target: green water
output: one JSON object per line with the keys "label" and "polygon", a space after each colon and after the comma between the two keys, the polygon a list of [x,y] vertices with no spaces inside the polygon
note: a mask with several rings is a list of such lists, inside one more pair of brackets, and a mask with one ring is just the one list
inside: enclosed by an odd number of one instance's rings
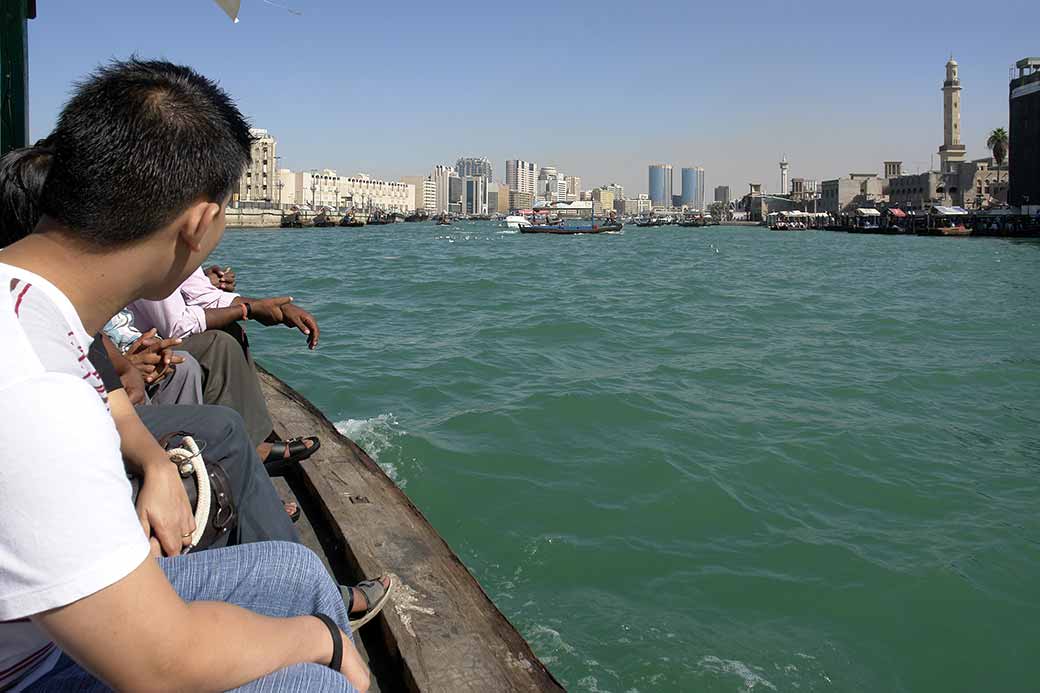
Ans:
{"label": "green water", "polygon": [[300,335],[274,328],[251,330],[260,359],[314,402],[373,455],[414,500],[561,681],[574,691],[1037,691],[1034,661],[1040,650],[1040,243],[1001,240],[866,236],[731,228],[626,230],[622,235],[563,237],[520,235],[477,223],[445,227],[410,224],[379,228],[229,232],[216,257],[235,266],[248,295],[290,293],[321,320],[321,348],[308,354]]}

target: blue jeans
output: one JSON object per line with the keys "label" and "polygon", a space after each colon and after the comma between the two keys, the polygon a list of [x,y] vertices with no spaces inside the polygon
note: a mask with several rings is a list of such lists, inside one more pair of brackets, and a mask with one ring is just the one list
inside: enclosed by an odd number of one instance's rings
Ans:
{"label": "blue jeans", "polygon": [[[174,588],[185,601],[220,601],[234,604],[268,616],[287,617],[322,612],[332,617],[351,638],[348,614],[338,587],[316,555],[306,547],[294,543],[270,541],[210,550],[179,557],[158,559]],[[356,693],[345,677],[323,665],[307,663],[291,666],[235,689],[243,693],[308,693],[314,691]],[[65,654],[54,668],[27,689],[34,693],[98,693],[111,690]]]}

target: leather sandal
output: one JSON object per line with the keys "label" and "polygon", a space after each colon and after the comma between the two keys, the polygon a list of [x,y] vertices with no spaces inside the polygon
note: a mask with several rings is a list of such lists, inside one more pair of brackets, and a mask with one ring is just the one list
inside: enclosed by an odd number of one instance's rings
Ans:
{"label": "leather sandal", "polygon": [[[265,468],[270,476],[281,476],[292,470],[297,469],[297,463],[308,458],[320,448],[320,441],[316,436],[292,438],[288,440],[272,442],[271,450],[263,461]],[[311,441],[312,445],[308,447],[304,441]]]}
{"label": "leather sandal", "polygon": [[353,632],[370,621],[383,610],[392,592],[395,584],[394,576],[383,576],[388,578],[388,584],[384,585],[381,580],[366,580],[359,583],[349,590],[350,598],[347,606],[349,614],[353,606],[354,593],[352,589],[357,589],[364,595],[368,608],[356,619],[350,619],[350,625]]}

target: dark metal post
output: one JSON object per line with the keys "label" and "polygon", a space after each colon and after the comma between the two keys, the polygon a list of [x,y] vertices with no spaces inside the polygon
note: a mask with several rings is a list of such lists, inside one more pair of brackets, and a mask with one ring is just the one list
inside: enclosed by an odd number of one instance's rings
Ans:
{"label": "dark metal post", "polygon": [[36,17],[35,0],[0,0],[0,156],[14,149],[26,146],[28,137],[28,115],[27,92],[28,71],[27,66],[27,20]]}

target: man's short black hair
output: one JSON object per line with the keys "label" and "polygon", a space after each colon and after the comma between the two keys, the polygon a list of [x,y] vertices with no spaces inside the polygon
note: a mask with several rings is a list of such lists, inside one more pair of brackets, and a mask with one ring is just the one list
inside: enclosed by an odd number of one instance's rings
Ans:
{"label": "man's short black hair", "polygon": [[251,137],[248,124],[229,96],[217,84],[189,68],[167,62],[133,58],[104,65],[79,84],[61,113],[55,130],[48,139],[55,153],[39,204],[43,213],[70,228],[95,246],[116,246],[143,238],[163,227],[194,202],[204,200],[223,204],[238,182],[250,160]]}

